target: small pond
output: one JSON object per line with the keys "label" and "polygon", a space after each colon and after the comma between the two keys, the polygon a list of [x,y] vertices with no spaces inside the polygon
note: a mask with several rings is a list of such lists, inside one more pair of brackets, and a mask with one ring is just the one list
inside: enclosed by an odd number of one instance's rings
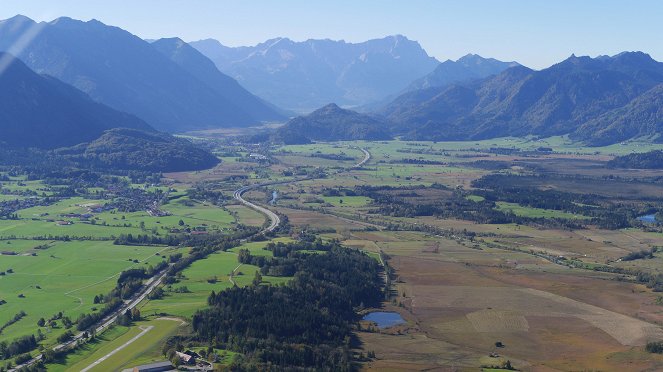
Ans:
{"label": "small pond", "polygon": [[278,198],[278,193],[277,191],[273,191],[272,194],[272,198],[270,202],[268,202],[272,205],[274,205],[276,202]]}
{"label": "small pond", "polygon": [[651,215],[646,215],[638,217],[637,219],[643,222],[648,223],[655,223],[657,222],[656,217],[654,214],[649,214]]}
{"label": "small pond", "polygon": [[396,325],[405,323],[404,319],[403,319],[399,313],[393,312],[373,312],[366,314],[363,318],[363,320],[375,322],[379,328],[388,328]]}

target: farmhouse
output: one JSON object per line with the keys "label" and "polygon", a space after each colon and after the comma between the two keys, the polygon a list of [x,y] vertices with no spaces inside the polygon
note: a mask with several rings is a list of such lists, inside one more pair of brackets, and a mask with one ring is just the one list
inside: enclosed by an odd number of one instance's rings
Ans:
{"label": "farmhouse", "polygon": [[184,353],[180,352],[176,352],[177,357],[179,358],[181,362],[187,365],[191,365],[195,364],[195,357],[191,355]]}
{"label": "farmhouse", "polygon": [[251,158],[257,160],[267,160],[268,158],[262,154],[252,153],[248,156]]}

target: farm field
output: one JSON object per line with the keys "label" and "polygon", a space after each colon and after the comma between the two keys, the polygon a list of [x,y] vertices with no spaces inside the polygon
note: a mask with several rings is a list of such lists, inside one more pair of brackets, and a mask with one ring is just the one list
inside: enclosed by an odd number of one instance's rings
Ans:
{"label": "farm field", "polygon": [[[6,301],[0,313],[0,323],[3,324],[20,311],[25,311],[26,315],[21,320],[6,328],[0,335],[0,339],[5,341],[33,333],[37,327],[37,321],[41,318],[48,319],[60,312],[74,320],[79,314],[91,312],[98,306],[93,303],[93,296],[106,293],[115,286],[117,277],[121,271],[137,267],[146,267],[160,263],[164,259],[156,254],[167,255],[178,250],[169,247],[118,246],[108,242],[47,242],[50,248],[44,249],[27,248],[31,242],[33,246],[43,242],[31,241],[12,241],[11,247],[23,245],[24,249],[19,255],[0,257],[0,271],[8,272],[10,268],[13,272],[0,277],[0,297]],[[41,330],[51,342],[66,329],[60,323],[56,328],[42,326]]]}
{"label": "farm field", "polygon": [[[408,365],[411,369],[476,366],[482,357],[495,350],[494,343],[499,340],[508,346],[498,352],[521,369],[550,368],[563,370],[601,366],[610,370],[619,370],[619,364],[614,364],[614,354],[630,353],[650,337],[661,337],[663,330],[656,324],[663,320],[654,302],[655,293],[644,295],[638,286],[610,281],[608,276],[584,274],[580,276],[544,260],[526,254],[487,249],[479,250],[467,248],[452,241],[397,233],[357,233],[344,244],[360,247],[373,247],[384,252],[391,257],[389,261],[398,274],[396,306],[389,304],[387,308],[400,312],[408,322],[396,330],[375,333],[359,333],[366,349],[375,351],[377,360],[368,365],[369,370]],[[641,366],[660,368],[663,359],[642,354]],[[554,344],[567,358],[546,360],[547,348]]]}
{"label": "farm field", "polygon": [[589,217],[580,215],[547,209],[526,207],[515,203],[501,202],[497,203],[497,209],[503,211],[511,212],[519,216],[534,218],[551,218],[574,219],[584,219]]}
{"label": "farm field", "polygon": [[[147,315],[154,314],[160,314],[188,319],[198,310],[207,306],[207,299],[212,291],[218,292],[234,286],[230,279],[231,273],[235,272],[233,279],[238,286],[244,286],[251,283],[256,272],[259,268],[255,266],[244,264],[239,264],[237,260],[237,252],[241,249],[249,249],[252,255],[260,255],[271,256],[271,252],[261,249],[269,242],[258,242],[254,243],[248,243],[225,252],[220,252],[213,254],[206,258],[195,262],[189,267],[183,271],[179,282],[165,287],[165,296],[161,299],[148,301],[140,308],[142,313]],[[271,284],[276,284],[286,282],[287,278],[263,276],[263,282]],[[288,242],[288,239],[279,238],[274,241]],[[183,293],[177,292],[178,289],[187,288]]]}
{"label": "farm field", "polygon": [[[397,295],[385,305],[388,310],[399,311],[408,322],[406,326],[377,333],[366,332],[358,334],[364,343],[363,351],[374,350],[377,358],[365,366],[369,369],[428,369],[458,367],[470,368],[504,359],[525,370],[560,370],[597,368],[607,370],[663,368],[663,359],[643,351],[643,343],[663,337],[660,295],[641,284],[615,281],[617,275],[559,265],[535,254],[568,257],[591,267],[603,265],[660,273],[660,255],[654,254],[654,259],[619,262],[620,258],[632,252],[651,249],[663,243],[658,234],[635,229],[561,229],[524,224],[480,223],[458,219],[443,219],[430,216],[405,217],[380,215],[375,204],[345,202],[346,195],[328,197],[320,195],[327,188],[351,188],[364,185],[404,188],[403,194],[415,192],[422,196],[426,186],[437,183],[450,187],[471,188],[471,182],[494,171],[474,168],[473,161],[500,162],[551,162],[566,178],[543,185],[567,192],[583,192],[582,184],[567,175],[585,171],[578,161],[592,161],[592,176],[601,177],[610,174],[598,168],[613,155],[634,151],[647,151],[653,147],[634,143],[603,148],[580,148],[561,137],[540,141],[508,139],[458,143],[376,142],[352,144],[371,150],[372,160],[365,168],[337,176],[279,187],[280,198],[276,209],[287,215],[294,226],[322,230],[326,239],[340,239],[345,245],[388,255],[395,274]],[[495,210],[512,212],[519,217],[548,220],[589,221],[589,216],[552,209],[525,207],[513,202],[496,201]],[[445,231],[470,231],[478,234],[472,242],[461,238],[445,239],[427,234],[405,232],[365,231],[364,221],[384,226],[390,223],[430,226]],[[647,183],[601,182],[594,189],[606,198],[621,198],[627,195],[658,196],[657,185]],[[540,146],[553,146],[552,153],[529,159],[483,152],[493,147],[505,147],[534,152]],[[401,164],[406,157],[440,164]],[[659,172],[641,172],[637,177],[657,177]],[[470,194],[467,199],[480,204],[484,197]],[[520,167],[511,167],[510,172],[532,174]],[[495,350],[494,343],[501,340],[507,348]],[[487,357],[494,350],[501,355],[497,359]],[[321,144],[322,151],[329,151],[330,144]],[[435,199],[421,196],[420,203]]]}
{"label": "farm field", "polygon": [[[71,355],[61,364],[54,364],[48,365],[48,370],[59,371],[78,371],[86,369],[88,371],[117,371],[137,365],[163,360],[159,346],[166,338],[175,334],[184,324],[178,319],[158,318],[142,322],[137,322],[129,328],[125,327],[109,331],[109,335],[101,335],[102,342],[92,345],[84,352]],[[125,346],[119,350],[115,349]]]}
{"label": "farm field", "polygon": [[[36,332],[36,322],[60,312],[73,319],[94,309],[93,297],[112,290],[121,271],[155,265],[177,252],[187,257],[193,246],[140,245],[113,245],[118,236],[146,236],[153,239],[183,234],[202,242],[251,227],[264,227],[265,216],[232,200],[233,191],[245,185],[313,176],[310,180],[266,186],[245,192],[244,197],[275,210],[288,225],[266,240],[214,251],[182,268],[162,289],[163,297],[146,299],[138,306],[143,318],[128,327],[116,326],[85,347],[49,366],[49,370],[81,370],[140,334],[134,346],[118,351],[89,370],[113,370],[164,359],[160,347],[170,335],[191,330],[187,324],[198,310],[206,308],[209,295],[236,286],[250,286],[259,267],[237,262],[240,249],[248,249],[253,256],[272,256],[264,247],[269,241],[289,242],[314,237],[361,249],[380,262],[384,258],[392,270],[392,296],[383,303],[383,310],[399,312],[407,324],[379,331],[369,328],[355,333],[363,345],[356,353],[374,352],[376,357],[361,364],[367,370],[473,369],[508,361],[521,370],[611,370],[663,368],[661,357],[644,352],[644,343],[663,338],[661,295],[637,279],[635,273],[662,274],[661,250],[644,259],[622,260],[625,256],[663,246],[661,227],[641,225],[635,217],[663,208],[658,171],[608,170],[604,163],[622,151],[657,148],[633,143],[603,148],[580,147],[563,138],[535,140],[506,138],[471,142],[360,141],[272,147],[258,150],[267,155],[266,162],[247,158],[255,149],[219,146],[224,162],[210,170],[164,174],[163,184],[130,183],[131,191],[116,191],[117,186],[89,187],[84,195],[61,197],[52,202],[18,210],[15,217],[0,221],[0,271],[14,271],[0,277],[1,325],[23,310],[27,315],[0,333],[0,342]],[[1,186],[19,195],[1,194],[0,201],[23,197],[32,192],[57,195],[58,188],[43,182],[12,179]],[[40,327],[46,338],[42,343],[51,346],[65,328]],[[346,170],[363,157],[360,147],[371,152],[371,160],[360,168]],[[262,285],[280,285],[292,278],[264,276]],[[235,353],[219,349],[223,364],[229,364]],[[541,146],[552,147],[553,151],[538,152]],[[275,205],[268,204],[276,190]],[[587,184],[595,193],[587,197]],[[628,215],[617,220],[612,213]],[[547,200],[550,191],[559,193]],[[523,194],[530,198],[518,203]],[[97,208],[111,202],[113,207]]]}

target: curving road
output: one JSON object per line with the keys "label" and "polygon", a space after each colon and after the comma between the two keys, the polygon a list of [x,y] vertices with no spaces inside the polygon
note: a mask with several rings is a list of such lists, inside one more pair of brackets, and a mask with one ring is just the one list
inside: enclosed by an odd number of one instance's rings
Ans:
{"label": "curving road", "polygon": [[[275,230],[280,224],[280,219],[277,214],[266,208],[246,200],[242,196],[245,192],[262,187],[283,184],[289,184],[314,179],[314,177],[306,177],[283,181],[276,181],[259,184],[244,186],[236,190],[233,195],[234,199],[235,199],[244,205],[265,215],[270,221],[270,225],[260,232],[270,232]],[[371,153],[364,148],[357,148],[364,153],[364,158],[349,169],[353,169],[361,167],[369,161],[371,157]],[[337,174],[340,173],[346,172],[348,169],[337,171]]]}
{"label": "curving road", "polygon": [[[144,285],[142,290],[138,292],[120,308],[107,317],[100,321],[98,325],[94,328],[96,333],[100,333],[114,323],[118,316],[135,307],[141,302],[155,289],[159,286],[166,275],[167,267],[162,272],[148,280]],[[304,181],[314,179],[314,177],[306,177],[291,180],[271,182],[245,186],[238,189],[234,192],[233,197],[241,203],[263,214],[270,220],[270,224],[260,232],[270,232],[276,229],[279,225],[281,221],[277,214],[266,208],[246,200],[241,195],[247,191],[266,186],[281,184],[286,184]],[[70,341],[53,346],[53,350],[57,351],[72,347],[82,339],[85,332],[80,332],[73,337]],[[362,166],[372,158],[370,154],[365,148],[359,148],[364,154],[364,158],[359,162],[348,169],[339,171],[339,173]],[[42,359],[42,355],[40,354],[30,360],[9,370],[14,371],[31,365]]]}

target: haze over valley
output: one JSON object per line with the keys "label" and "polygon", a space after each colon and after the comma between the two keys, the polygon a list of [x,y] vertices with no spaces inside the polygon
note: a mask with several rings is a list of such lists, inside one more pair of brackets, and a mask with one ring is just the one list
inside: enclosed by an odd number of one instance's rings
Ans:
{"label": "haze over valley", "polygon": [[299,0],[199,2],[153,1],[111,3],[78,1],[6,1],[0,15],[0,77],[0,371],[514,371],[663,371],[663,61],[658,41],[660,5],[640,1],[634,6],[593,0],[572,5],[542,2],[432,1],[303,2]]}

